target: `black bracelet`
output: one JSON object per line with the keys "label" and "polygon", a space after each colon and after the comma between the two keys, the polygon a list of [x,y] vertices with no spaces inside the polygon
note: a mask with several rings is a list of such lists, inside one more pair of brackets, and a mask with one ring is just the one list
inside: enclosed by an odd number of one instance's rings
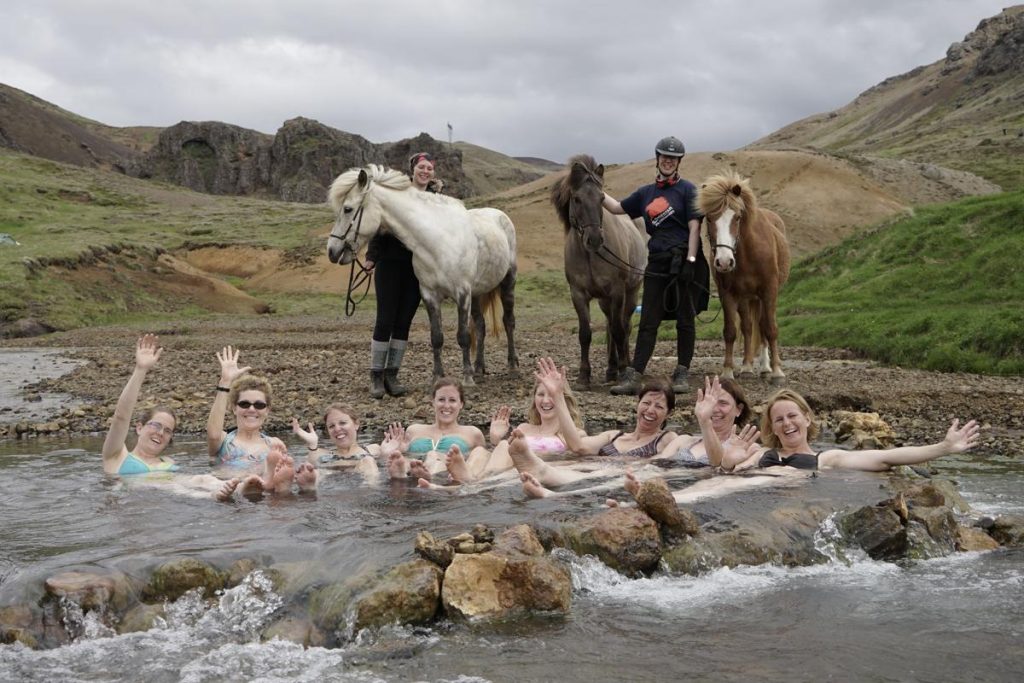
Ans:
{"label": "black bracelet", "polygon": [[224,392],[226,393],[230,392],[230,388],[218,385],[217,387],[216,385],[216,391],[220,392]]}

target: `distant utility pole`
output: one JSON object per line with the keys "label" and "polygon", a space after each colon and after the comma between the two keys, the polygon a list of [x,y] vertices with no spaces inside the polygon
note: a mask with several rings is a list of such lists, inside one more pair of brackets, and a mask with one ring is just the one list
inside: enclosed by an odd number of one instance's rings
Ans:
{"label": "distant utility pole", "polygon": [[452,146],[452,139],[453,127],[452,125],[449,121],[447,124],[449,148],[453,147]]}

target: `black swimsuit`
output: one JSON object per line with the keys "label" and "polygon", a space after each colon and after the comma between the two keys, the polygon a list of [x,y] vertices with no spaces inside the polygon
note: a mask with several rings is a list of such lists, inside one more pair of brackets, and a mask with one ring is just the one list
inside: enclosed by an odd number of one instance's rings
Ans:
{"label": "black swimsuit", "polygon": [[818,456],[820,452],[812,454],[808,453],[796,453],[792,455],[784,457],[780,457],[779,453],[774,449],[765,452],[759,461],[758,467],[763,468],[774,466],[787,466],[799,469],[810,470],[818,470]]}

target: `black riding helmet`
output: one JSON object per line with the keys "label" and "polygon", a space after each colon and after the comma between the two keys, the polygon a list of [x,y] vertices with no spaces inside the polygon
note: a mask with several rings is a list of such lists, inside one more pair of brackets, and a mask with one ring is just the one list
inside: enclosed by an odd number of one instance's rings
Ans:
{"label": "black riding helmet", "polygon": [[685,153],[685,149],[683,143],[677,138],[673,136],[668,136],[660,140],[657,144],[655,150],[657,155],[680,158],[684,157]]}

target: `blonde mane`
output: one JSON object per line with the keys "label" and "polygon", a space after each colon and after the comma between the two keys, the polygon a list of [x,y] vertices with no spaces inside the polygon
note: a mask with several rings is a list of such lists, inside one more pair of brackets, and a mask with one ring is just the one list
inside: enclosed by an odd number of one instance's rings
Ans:
{"label": "blonde mane", "polygon": [[371,164],[364,168],[352,168],[339,175],[332,184],[328,191],[328,202],[335,212],[339,211],[342,203],[346,197],[356,186],[361,171],[366,171],[371,183],[377,183],[386,188],[398,190],[403,190],[413,186],[410,178],[403,172],[375,164]]}
{"label": "blonde mane", "polygon": [[[709,177],[701,184],[697,198],[697,208],[706,216],[719,216],[727,209],[731,209],[736,213],[746,217],[754,216],[758,208],[756,198],[750,187],[749,180],[734,172],[728,171],[722,174]],[[735,188],[739,188],[738,195]]]}

